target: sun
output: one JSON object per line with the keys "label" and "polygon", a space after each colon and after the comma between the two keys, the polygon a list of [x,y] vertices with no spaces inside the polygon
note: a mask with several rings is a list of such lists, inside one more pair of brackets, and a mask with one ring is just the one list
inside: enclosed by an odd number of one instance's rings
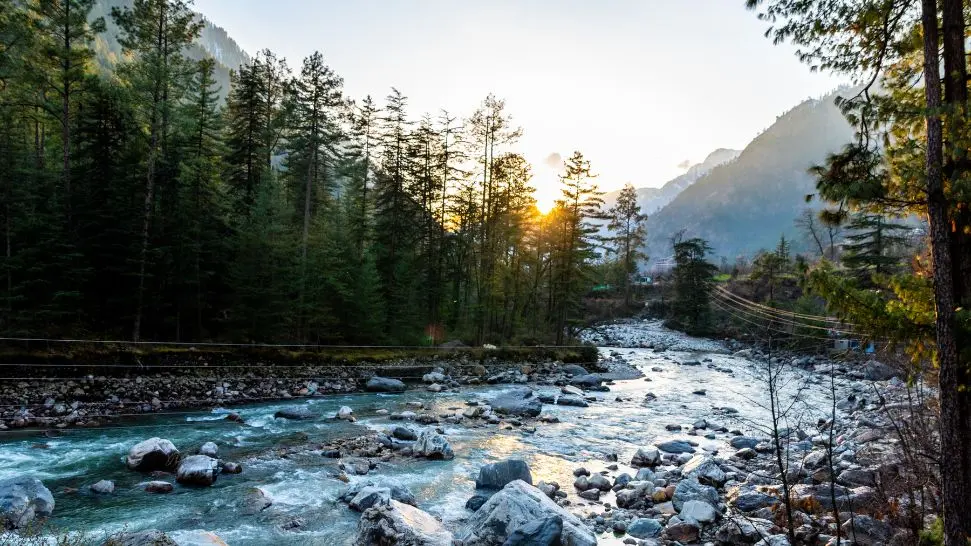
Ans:
{"label": "sun", "polygon": [[542,166],[534,176],[531,182],[535,188],[534,194],[537,209],[544,215],[549,213],[555,206],[556,200],[560,198],[560,183],[558,178],[553,170]]}

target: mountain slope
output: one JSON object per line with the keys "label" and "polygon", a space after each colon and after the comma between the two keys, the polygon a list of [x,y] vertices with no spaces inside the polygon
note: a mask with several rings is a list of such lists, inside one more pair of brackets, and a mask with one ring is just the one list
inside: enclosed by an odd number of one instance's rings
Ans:
{"label": "mountain slope", "polygon": [[805,205],[805,195],[814,192],[814,182],[806,169],[824,161],[827,154],[838,150],[853,138],[853,130],[834,104],[836,95],[849,95],[851,90],[840,90],[820,99],[808,100],[777,118],[776,122],[751,142],[735,160],[715,168],[678,194],[676,198],[648,219],[649,238],[646,251],[655,259],[671,255],[670,238],[682,229],[687,237],[701,237],[709,241],[718,256],[732,257],[774,246],[781,234],[795,238],[794,218]]}
{"label": "mountain slope", "polygon": [[[657,211],[672,201],[679,193],[716,167],[736,158],[741,151],[721,148],[709,154],[703,162],[693,165],[683,174],[669,181],[659,188],[653,187],[643,187],[637,189],[638,203],[641,207],[642,213],[650,215]],[[620,190],[607,193],[604,197],[606,210],[614,205],[620,193]]]}
{"label": "mountain slope", "polygon": [[[198,13],[197,18],[204,23],[200,35],[186,53],[189,58],[199,60],[212,57],[216,62],[215,78],[221,87],[221,92],[224,97],[228,93],[230,82],[230,70],[234,71],[250,61],[250,57],[228,34],[225,30],[217,26]],[[90,13],[92,19],[100,17],[104,18],[107,30],[96,37],[94,47],[99,62],[104,69],[111,70],[122,58],[122,49],[118,41],[119,30],[110,15],[113,7],[132,7],[132,0],[98,0]]]}

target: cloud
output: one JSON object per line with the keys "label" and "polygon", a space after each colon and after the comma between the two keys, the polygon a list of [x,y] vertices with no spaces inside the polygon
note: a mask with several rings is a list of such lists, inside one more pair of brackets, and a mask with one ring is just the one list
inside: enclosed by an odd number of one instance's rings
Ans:
{"label": "cloud", "polygon": [[692,164],[690,160],[686,159],[676,166],[680,169],[685,170],[692,166]]}
{"label": "cloud", "polygon": [[562,157],[558,152],[551,153],[545,158],[544,163],[551,168],[558,171],[561,170],[564,164]]}

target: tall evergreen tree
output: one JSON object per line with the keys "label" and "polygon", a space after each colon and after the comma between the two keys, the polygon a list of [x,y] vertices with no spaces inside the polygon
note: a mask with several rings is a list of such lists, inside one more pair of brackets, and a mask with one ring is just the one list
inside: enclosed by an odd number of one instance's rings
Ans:
{"label": "tall evergreen tree", "polygon": [[616,204],[609,212],[609,217],[608,229],[617,234],[612,238],[614,250],[619,259],[623,275],[623,291],[626,305],[631,305],[631,290],[632,276],[636,274],[638,260],[646,258],[641,250],[646,240],[646,228],[644,224],[647,219],[647,215],[641,213],[641,208],[637,202],[637,191],[631,184],[626,184],[618,197]]}

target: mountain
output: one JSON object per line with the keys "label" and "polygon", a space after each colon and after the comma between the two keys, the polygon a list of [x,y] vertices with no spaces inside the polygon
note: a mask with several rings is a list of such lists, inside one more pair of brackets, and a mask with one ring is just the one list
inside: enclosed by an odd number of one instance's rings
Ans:
{"label": "mountain", "polygon": [[710,242],[716,256],[734,257],[774,246],[781,234],[794,239],[798,238],[793,222],[800,210],[806,207],[805,195],[815,192],[814,181],[807,171],[812,166],[823,162],[828,154],[839,150],[854,137],[854,131],[834,103],[836,96],[852,94],[853,90],[841,89],[822,98],[807,100],[777,118],[771,126],[757,137],[734,159],[712,169],[678,194],[671,202],[648,218],[648,256],[662,259],[671,254],[670,241],[672,236],[683,229],[686,237],[702,237]]}
{"label": "mountain", "polygon": [[[672,201],[680,193],[714,168],[736,158],[742,152],[735,150],[720,148],[708,155],[703,162],[693,165],[683,174],[669,181],[659,188],[651,187],[637,188],[638,200],[642,213],[650,215],[657,211]],[[621,190],[617,190],[604,195],[605,210],[614,206]]]}
{"label": "mountain", "polygon": [[[236,71],[243,65],[249,63],[251,58],[228,34],[223,28],[217,26],[200,14],[196,15],[203,25],[200,35],[186,53],[187,57],[196,60],[212,58],[216,61],[215,78],[220,85],[223,98],[228,94],[230,83],[230,71]],[[91,19],[102,17],[106,24],[106,30],[96,37],[94,47],[98,61],[103,69],[109,70],[122,60],[122,48],[117,39],[119,31],[111,16],[111,9],[116,8],[132,7],[133,0],[97,0],[91,12]]]}

